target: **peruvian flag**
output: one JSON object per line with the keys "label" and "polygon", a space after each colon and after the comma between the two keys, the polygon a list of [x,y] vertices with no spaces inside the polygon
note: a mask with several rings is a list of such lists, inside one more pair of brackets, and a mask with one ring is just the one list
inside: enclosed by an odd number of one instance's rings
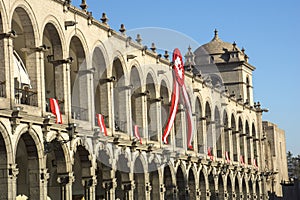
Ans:
{"label": "peruvian flag", "polygon": [[243,155],[240,155],[240,161],[242,165],[246,164],[244,162]]}
{"label": "peruvian flag", "polygon": [[258,168],[257,164],[256,159],[253,159],[253,164],[255,168]]}
{"label": "peruvian flag", "polygon": [[134,125],[134,134],[137,139],[139,139],[140,143],[141,145],[142,143],[142,138],[140,136],[139,130],[137,125]]}
{"label": "peruvian flag", "polygon": [[100,130],[103,134],[104,133],[105,136],[107,136],[107,131],[106,126],[104,122],[104,118],[103,115],[99,114],[96,114],[97,123],[100,128]]}
{"label": "peruvian flag", "polygon": [[225,156],[227,163],[230,163],[230,159],[228,151],[225,151]]}
{"label": "peruvian flag", "polygon": [[53,98],[50,98],[50,107],[51,111],[56,117],[56,123],[61,124],[62,124],[62,116],[60,110],[59,103],[58,105],[58,100]]}
{"label": "peruvian flag", "polygon": [[211,160],[215,159],[214,158],[212,154],[211,149],[212,148],[208,147],[207,152],[208,155]]}

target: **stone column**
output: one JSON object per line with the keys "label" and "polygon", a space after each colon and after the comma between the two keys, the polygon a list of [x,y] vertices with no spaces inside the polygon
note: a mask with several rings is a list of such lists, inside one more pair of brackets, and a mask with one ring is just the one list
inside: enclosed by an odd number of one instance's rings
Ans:
{"label": "stone column", "polygon": [[16,164],[10,164],[9,168],[8,169],[8,200],[14,200],[16,199],[17,189],[17,176],[19,173],[19,171]]}
{"label": "stone column", "polygon": [[40,193],[41,199],[47,200],[47,196],[48,196],[47,192],[47,188],[48,180],[50,176],[49,177],[49,173],[47,173],[47,169],[42,169],[40,173],[40,180],[41,178],[40,184],[41,182],[40,189]]}
{"label": "stone column", "polygon": [[151,183],[146,183],[145,185],[146,199],[147,200],[151,200],[151,192],[152,188]]}
{"label": "stone column", "polygon": [[115,190],[117,186],[117,182],[115,178],[110,179],[104,180],[103,181],[103,187],[105,190],[105,199],[108,200],[114,200],[115,198]]}
{"label": "stone column", "polygon": [[75,179],[74,178],[73,173],[67,173],[65,174],[59,174],[57,180],[60,185],[61,191],[61,200],[68,200],[72,199],[72,181],[73,183]]}
{"label": "stone column", "polygon": [[124,191],[125,200],[133,200],[134,198],[134,192],[135,186],[134,181],[129,181],[127,182],[123,182],[122,184],[122,188]]}
{"label": "stone column", "polygon": [[83,177],[82,179],[82,183],[84,187],[84,194],[85,200],[95,200],[95,187],[97,183],[96,179],[97,178],[93,176],[91,177]]}
{"label": "stone column", "polygon": [[160,199],[162,200],[166,199],[164,197],[166,196],[164,195],[166,191],[165,185],[163,184],[161,184],[160,187]]}

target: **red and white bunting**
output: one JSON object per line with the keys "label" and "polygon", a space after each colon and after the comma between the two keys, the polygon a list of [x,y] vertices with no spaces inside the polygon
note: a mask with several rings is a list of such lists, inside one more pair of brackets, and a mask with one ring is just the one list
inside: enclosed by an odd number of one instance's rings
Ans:
{"label": "red and white bunting", "polygon": [[51,98],[50,99],[50,109],[52,113],[56,116],[56,123],[58,124],[62,124],[62,116],[60,110],[59,104],[57,99]]}
{"label": "red and white bunting", "polygon": [[104,133],[105,136],[107,136],[107,132],[106,125],[105,124],[103,115],[99,114],[96,114],[97,124],[100,128],[100,130],[103,134]]}
{"label": "red and white bunting", "polygon": [[257,164],[256,159],[253,159],[253,166],[256,168],[258,168]]}
{"label": "red and white bunting", "polygon": [[142,143],[142,139],[140,135],[139,130],[137,125],[134,125],[134,134],[137,139],[139,139],[140,143],[141,145]]}

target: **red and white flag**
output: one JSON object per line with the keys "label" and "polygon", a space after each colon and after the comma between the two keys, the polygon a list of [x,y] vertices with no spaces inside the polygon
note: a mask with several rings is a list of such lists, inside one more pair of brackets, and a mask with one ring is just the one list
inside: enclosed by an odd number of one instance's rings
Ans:
{"label": "red and white flag", "polygon": [[212,148],[208,147],[207,152],[208,155],[211,160],[215,159],[214,158],[212,154],[211,149]]}
{"label": "red and white flag", "polygon": [[142,143],[142,138],[140,136],[139,130],[137,125],[134,125],[134,134],[137,139],[139,139],[140,143],[141,145]]}
{"label": "red and white flag", "polygon": [[105,136],[107,136],[107,132],[106,125],[105,124],[103,115],[99,114],[96,114],[97,122],[98,126],[100,127],[100,131],[103,133],[104,133]]}
{"label": "red and white flag", "polygon": [[59,103],[58,105],[58,100],[53,98],[50,98],[50,107],[51,111],[56,117],[56,123],[61,124],[62,124],[62,116],[60,110]]}
{"label": "red and white flag", "polygon": [[243,166],[245,164],[244,161],[243,155],[240,155],[240,161]]}
{"label": "red and white flag", "polygon": [[253,159],[253,166],[256,168],[258,168],[257,164],[256,159]]}
{"label": "red and white flag", "polygon": [[225,151],[225,156],[227,163],[230,163],[230,159],[228,151]]}

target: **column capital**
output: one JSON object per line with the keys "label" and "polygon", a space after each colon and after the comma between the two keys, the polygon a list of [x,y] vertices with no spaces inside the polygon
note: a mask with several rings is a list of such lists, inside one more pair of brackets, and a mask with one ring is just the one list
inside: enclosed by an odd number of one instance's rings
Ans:
{"label": "column capital", "polygon": [[102,185],[105,190],[107,191],[113,189],[115,189],[117,187],[117,183],[116,178],[111,178],[113,179],[106,179],[102,181]]}
{"label": "column capital", "polygon": [[88,188],[94,186],[96,186],[97,185],[97,181],[96,176],[90,176],[86,177],[82,177],[82,184],[83,186]]}
{"label": "column capital", "polygon": [[17,179],[17,175],[19,174],[19,169],[17,168],[17,164],[10,164],[10,166],[8,168],[8,177],[11,179]]}
{"label": "column capital", "polygon": [[134,181],[126,181],[128,182],[123,182],[122,185],[122,189],[126,191],[134,190],[135,189],[135,185]]}
{"label": "column capital", "polygon": [[149,192],[150,193],[152,189],[152,187],[151,183],[147,183],[146,182],[145,187],[146,192]]}
{"label": "column capital", "polygon": [[75,178],[72,172],[70,173],[58,174],[57,182],[62,185],[64,186],[75,181]]}

